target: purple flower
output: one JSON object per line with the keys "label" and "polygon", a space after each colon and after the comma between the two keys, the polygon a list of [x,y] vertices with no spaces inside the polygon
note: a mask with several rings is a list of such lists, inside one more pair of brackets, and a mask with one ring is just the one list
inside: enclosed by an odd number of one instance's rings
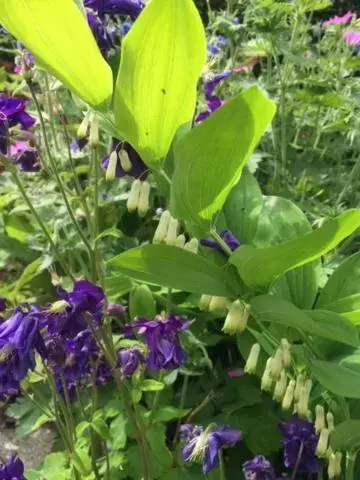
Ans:
{"label": "purple flower", "polygon": [[[231,251],[235,251],[240,245],[240,243],[238,239],[228,230],[225,230],[220,233],[220,236],[222,239],[228,246],[231,250]],[[200,240],[200,244],[204,246],[208,247],[223,254],[224,252],[220,245],[213,239],[211,238],[204,238]]]}
{"label": "purple flower", "polygon": [[88,138],[84,137],[85,138],[77,138],[71,143],[70,147],[72,151],[72,152],[76,153],[82,151],[88,143],[89,142]]}
{"label": "purple flower", "polygon": [[324,22],[323,21],[323,26],[325,27],[329,27],[333,25],[343,25],[349,23],[356,15],[356,14],[349,11],[350,12],[348,12],[342,16],[335,16]]}
{"label": "purple flower", "polygon": [[121,25],[120,29],[120,33],[122,37],[125,37],[130,30],[132,26],[133,25],[129,22],[123,22]]}
{"label": "purple flower", "polygon": [[145,5],[141,0],[85,0],[84,5],[97,11],[100,16],[104,16],[106,14],[116,14],[129,15],[134,21],[141,12]]}
{"label": "purple flower", "polygon": [[343,37],[346,42],[351,46],[356,46],[360,45],[360,31],[348,31],[343,33]]}
{"label": "purple flower", "polygon": [[88,23],[96,41],[100,50],[106,60],[108,56],[110,51],[115,48],[114,41],[114,35],[107,27],[106,22],[97,15],[89,11],[87,14]]}
{"label": "purple flower", "polygon": [[125,377],[131,377],[135,371],[136,371],[140,364],[145,363],[145,359],[144,357],[138,348],[129,348],[127,349],[123,349],[118,352],[118,366],[120,367],[122,375]]}
{"label": "purple flower", "polygon": [[196,123],[200,123],[211,115],[215,111],[222,106],[222,102],[218,96],[214,95],[214,92],[219,83],[230,76],[232,73],[232,71],[228,70],[216,75],[212,78],[205,82],[204,90],[205,94],[205,98],[208,108],[207,110],[199,113],[195,119]]}
{"label": "purple flower", "polygon": [[306,419],[299,418],[297,415],[293,415],[292,419],[288,422],[282,422],[279,427],[283,437],[284,457],[284,463],[287,468],[294,468],[297,462],[301,450],[300,460],[298,464],[298,473],[317,473],[320,467],[320,462],[316,456],[315,452],[318,440],[318,435],[316,434],[314,425]]}
{"label": "purple flower", "polygon": [[200,427],[186,424],[181,427],[181,431],[182,437],[186,442],[182,450],[182,455],[185,462],[198,461],[202,462],[202,470],[205,476],[219,464],[219,450],[226,446],[232,446],[241,439],[241,432],[226,426],[220,426],[204,430]]}
{"label": "purple flower", "polygon": [[34,370],[35,366],[35,349],[45,358],[47,354],[44,342],[39,332],[39,324],[37,318],[31,312],[25,312],[21,308],[17,308],[12,316],[0,325],[0,394],[12,394],[17,393],[20,387],[20,383],[25,377],[29,370]]}
{"label": "purple flower", "polygon": [[116,317],[123,317],[126,311],[126,307],[120,304],[109,304],[107,308],[107,312],[109,316]]}
{"label": "purple flower", "polygon": [[30,173],[33,172],[39,172],[41,168],[40,158],[37,149],[29,146],[23,150],[18,152],[14,158],[13,157],[13,162],[21,171]]}
{"label": "purple flower", "polygon": [[6,463],[0,463],[0,480],[26,480],[24,474],[24,466],[21,460],[15,455],[13,455],[8,458]]}
{"label": "purple flower", "polygon": [[243,473],[246,480],[276,480],[275,472],[270,462],[262,455],[257,455],[252,460],[248,461],[243,464]]}
{"label": "purple flower", "polygon": [[144,336],[149,352],[147,359],[147,364],[150,370],[169,370],[178,368],[186,361],[186,354],[180,344],[179,337],[179,333],[188,327],[188,323],[184,321],[181,317],[171,316],[166,319],[160,318],[152,321],[144,318],[139,318],[132,324],[126,325],[124,333],[127,336],[133,335],[135,331]]}
{"label": "purple flower", "polygon": [[[144,163],[139,155],[133,147],[129,143],[125,142],[120,142],[113,138],[112,147],[112,152],[117,152],[115,171],[115,176],[119,178],[127,175],[134,178],[140,178],[144,179],[147,177],[148,167]],[[109,166],[111,153],[104,158],[103,159],[101,165],[106,170]],[[125,165],[122,156],[122,151],[126,151],[127,158],[130,162],[130,165]]]}
{"label": "purple flower", "polygon": [[30,128],[35,124],[36,120],[30,115],[25,111],[28,102],[23,99],[15,97],[9,97],[4,94],[0,94],[0,111],[6,119],[8,129],[19,124],[22,129],[26,130]]}
{"label": "purple flower", "polygon": [[6,310],[6,304],[7,302],[6,298],[2,297],[0,297],[0,312],[2,312]]}

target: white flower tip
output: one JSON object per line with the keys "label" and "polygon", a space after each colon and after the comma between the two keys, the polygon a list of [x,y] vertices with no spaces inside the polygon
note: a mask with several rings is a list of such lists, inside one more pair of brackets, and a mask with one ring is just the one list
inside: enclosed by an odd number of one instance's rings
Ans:
{"label": "white flower tip", "polygon": [[109,157],[108,168],[107,166],[105,177],[107,181],[112,181],[115,179],[116,175],[116,170],[118,158],[116,151],[112,151]]}
{"label": "white flower tip", "polygon": [[138,208],[138,214],[140,217],[144,217],[148,211],[149,209],[149,203],[150,191],[151,187],[149,182],[147,181],[143,181],[141,187],[139,197],[138,205],[137,210]]}
{"label": "white flower tip", "polygon": [[132,168],[132,164],[130,160],[129,156],[126,150],[122,148],[121,150],[120,148],[119,154],[120,164],[125,173],[126,173],[130,172]]}
{"label": "white flower tip", "polygon": [[137,179],[132,183],[132,184],[127,202],[127,208],[130,213],[134,212],[138,208],[138,204],[140,195],[141,185],[141,181]]}

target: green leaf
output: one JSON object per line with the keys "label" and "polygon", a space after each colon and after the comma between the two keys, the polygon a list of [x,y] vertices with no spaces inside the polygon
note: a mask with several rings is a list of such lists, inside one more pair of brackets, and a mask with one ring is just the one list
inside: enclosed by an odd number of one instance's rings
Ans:
{"label": "green leaf", "polygon": [[217,266],[208,260],[204,258],[177,247],[165,245],[146,245],[138,248],[131,249],[109,260],[108,264],[129,277],[152,284],[165,286],[172,288],[194,293],[222,296],[233,296],[236,289],[236,280],[229,270]]}
{"label": "green leaf", "polygon": [[61,470],[65,469],[67,462],[65,455],[61,452],[55,452],[57,453],[52,453],[47,456],[44,461],[42,470],[42,474],[47,478],[53,477],[55,474],[59,474]]}
{"label": "green leaf", "polygon": [[344,451],[356,451],[360,449],[360,420],[353,420],[349,419],[337,425],[331,433],[330,440],[330,444],[334,452],[335,451],[341,450]]}
{"label": "green leaf", "polygon": [[73,0],[0,0],[0,23],[24,45],[35,56],[38,63],[60,80],[71,90],[88,103],[95,107],[104,109],[108,106],[112,92],[112,75],[111,70],[99,51],[94,37],[85,18]]}
{"label": "green leaf", "polygon": [[129,298],[129,309],[130,317],[133,318],[137,317],[154,318],[156,314],[156,304],[155,300],[151,291],[147,285],[139,285],[134,288],[131,292]]}
{"label": "green leaf", "polygon": [[91,426],[96,433],[102,438],[106,440],[110,440],[111,442],[111,437],[109,428],[104,419],[104,415],[103,411],[98,410],[100,411],[95,412],[92,419],[91,424]]}
{"label": "green leaf", "polygon": [[171,209],[174,216],[185,220],[210,221],[215,213],[221,209],[232,188],[239,180],[242,170],[251,154],[267,128],[275,112],[275,104],[265,96],[258,87],[252,87],[232,100],[212,114],[208,119],[189,132],[176,143],[174,149],[175,169],[172,181],[171,196]]}
{"label": "green leaf", "polygon": [[114,110],[116,122],[121,135],[133,145],[146,163],[150,166],[155,166],[165,157],[176,132],[180,126],[191,121],[195,111],[197,82],[206,60],[206,46],[205,33],[198,13],[192,0],[152,0],[143,11],[122,43],[122,55],[114,95]]}
{"label": "green leaf", "polygon": [[357,371],[337,363],[319,360],[315,360],[311,362],[311,370],[313,375],[321,384],[325,388],[335,394],[343,397],[360,399],[360,367]]}
{"label": "green leaf", "polygon": [[230,258],[230,262],[236,266],[244,282],[249,286],[255,288],[266,287],[280,275],[292,269],[308,263],[320,257],[335,247],[343,240],[357,230],[360,224],[360,210],[356,209],[352,209],[329,221],[319,229],[315,231],[298,238],[276,246],[265,248],[257,248],[245,245],[235,251]]}
{"label": "green leaf", "polygon": [[182,409],[174,407],[169,405],[170,406],[164,406],[158,409],[154,418],[154,421],[165,422],[174,421],[172,420],[180,419],[187,415],[191,410],[189,409]]}
{"label": "green leaf", "polygon": [[128,420],[122,412],[111,422],[110,432],[112,439],[112,447],[114,450],[121,449],[125,448],[127,440],[127,433],[126,429]]}
{"label": "green leaf", "polygon": [[141,390],[142,391],[159,391],[163,390],[165,386],[164,383],[161,382],[156,380],[150,379],[144,379],[141,383],[139,387]]}
{"label": "green leaf", "polygon": [[344,317],[333,312],[319,311],[303,311],[299,309],[292,304],[276,296],[262,295],[251,299],[251,314],[257,321],[282,324],[317,336],[349,345],[354,346],[358,346],[359,342],[357,331],[352,323]]}

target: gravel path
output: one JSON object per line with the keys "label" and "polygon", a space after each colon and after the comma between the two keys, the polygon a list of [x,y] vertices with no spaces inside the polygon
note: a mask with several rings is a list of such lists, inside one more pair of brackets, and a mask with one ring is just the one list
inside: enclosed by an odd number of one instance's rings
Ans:
{"label": "gravel path", "polygon": [[6,457],[13,453],[17,453],[24,463],[26,469],[34,469],[39,466],[46,455],[51,452],[54,436],[53,432],[48,427],[43,427],[28,437],[19,439],[15,437],[15,430],[8,428],[0,428],[0,457]]}

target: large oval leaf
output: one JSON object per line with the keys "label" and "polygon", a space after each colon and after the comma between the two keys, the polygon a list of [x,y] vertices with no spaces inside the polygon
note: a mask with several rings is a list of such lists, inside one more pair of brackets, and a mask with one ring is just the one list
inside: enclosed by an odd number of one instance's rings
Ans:
{"label": "large oval leaf", "polygon": [[166,156],[177,129],[192,119],[195,111],[197,82],[206,61],[206,46],[205,33],[198,13],[192,0],[152,0],[137,20],[123,42],[121,61],[114,94],[114,110],[116,123],[121,135],[133,145],[148,165],[154,166]]}
{"label": "large oval leaf", "polygon": [[109,260],[108,264],[113,266],[115,270],[135,279],[152,284],[159,285],[194,293],[222,296],[234,296],[237,292],[236,279],[226,267],[222,268],[217,266],[205,258],[177,247],[164,245],[148,245],[131,249]]}
{"label": "large oval leaf", "polygon": [[311,362],[311,370],[313,375],[321,384],[326,389],[340,396],[359,399],[360,397],[360,367],[357,371],[346,367],[335,362],[331,362],[319,360],[315,360]]}
{"label": "large oval leaf", "polygon": [[85,18],[81,11],[73,0],[0,0],[0,23],[12,34],[23,43],[41,65],[64,83],[67,87],[92,106],[105,109],[109,103],[112,92],[112,74],[110,68],[103,58]]}
{"label": "large oval leaf", "polygon": [[341,450],[344,451],[356,451],[360,449],[360,420],[355,420],[349,419],[335,426],[335,429],[331,433],[330,440],[330,444],[334,452],[335,451]]}
{"label": "large oval leaf", "polygon": [[279,275],[299,266],[307,264],[320,257],[335,247],[343,240],[352,233],[357,230],[360,225],[360,209],[352,209],[329,221],[317,230],[298,238],[276,246],[265,248],[257,248],[246,245],[239,248],[234,252],[230,258],[230,262],[236,266],[244,282],[249,286],[255,288],[261,288],[269,286]]}
{"label": "large oval leaf", "polygon": [[239,180],[243,167],[270,123],[275,111],[275,104],[263,94],[259,88],[252,87],[232,100],[215,112],[206,120],[188,133],[177,142],[174,148],[175,168],[172,182],[171,195],[171,209],[175,217],[187,220],[202,221],[210,221],[215,213],[221,209],[232,188]]}

